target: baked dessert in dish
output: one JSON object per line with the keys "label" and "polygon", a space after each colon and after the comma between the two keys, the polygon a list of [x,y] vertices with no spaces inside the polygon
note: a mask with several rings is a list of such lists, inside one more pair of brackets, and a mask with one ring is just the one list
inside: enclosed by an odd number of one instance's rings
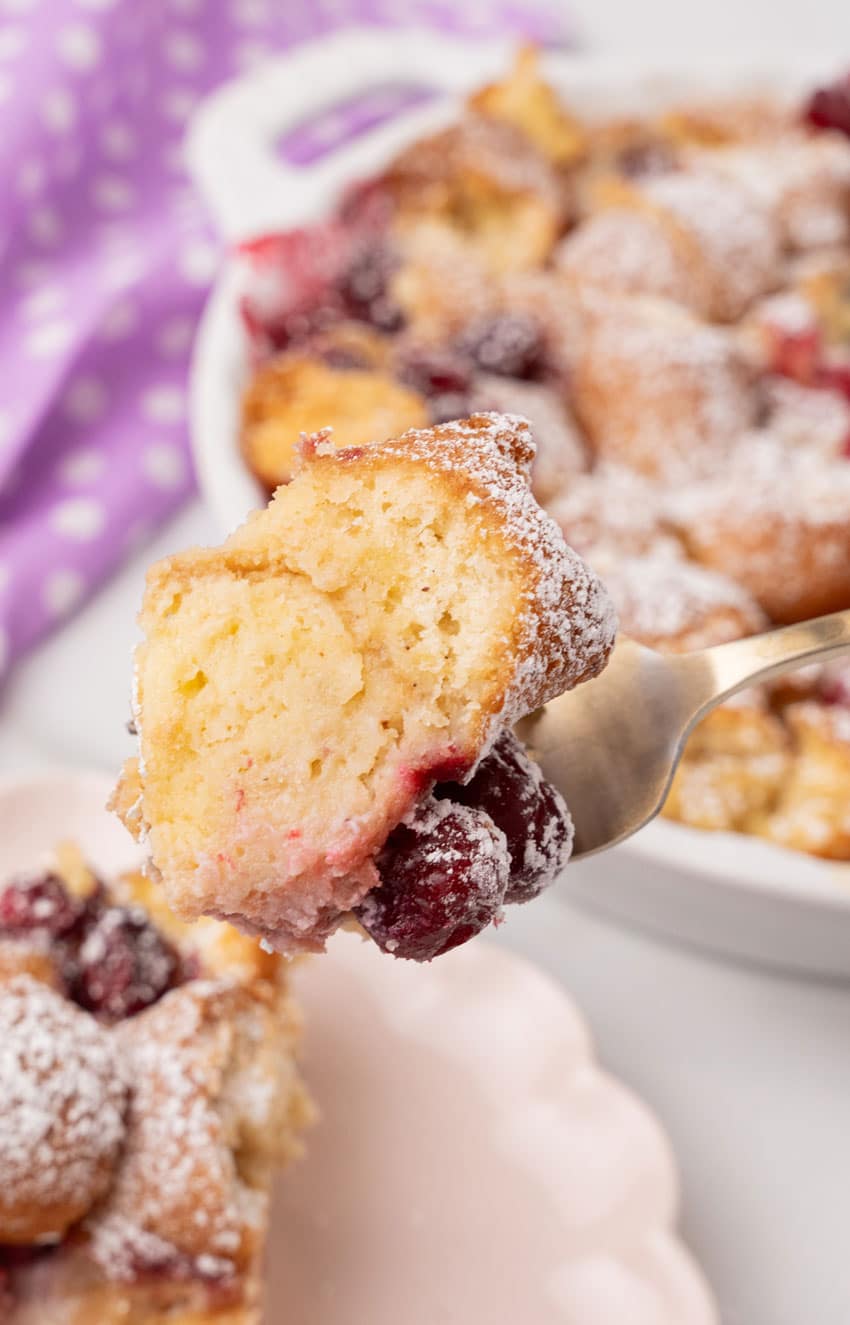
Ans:
{"label": "baked dessert in dish", "polygon": [[[522,900],[553,879],[568,857],[572,830],[564,804],[509,738],[511,724],[550,698],[598,673],[614,643],[614,615],[600,582],[566,544],[529,489],[534,447],[528,423],[506,415],[480,414],[374,445],[336,450],[326,432],[303,440],[297,475],[219,548],[186,552],[151,568],[140,621],[145,638],[136,655],[135,719],[142,757],[127,766],[115,802],[126,824],[144,840],[172,907],[186,918],[212,913],[264,937],[283,951],[316,950],[351,911],[386,950],[420,959],[440,954],[499,917],[503,900]],[[512,845],[511,809],[492,811],[487,779],[509,778],[531,806],[544,799],[550,819],[531,843]],[[523,876],[526,848],[537,864],[533,882]],[[422,932],[412,936],[412,906]]]}
{"label": "baked dessert in dish", "polygon": [[727,330],[698,320],[677,304],[647,296],[614,296],[592,292],[584,301],[585,316],[571,384],[573,406],[597,456],[671,483],[717,472],[733,449],[736,439],[754,422],[757,406],[749,363]]}
{"label": "baked dessert in dish", "polygon": [[[455,124],[405,149],[379,173],[345,192],[333,217],[313,228],[260,240],[245,287],[246,330],[259,384],[275,370],[275,356],[314,352],[317,322],[323,336],[356,322],[380,349],[367,366],[402,387],[413,392],[430,423],[441,423],[486,408],[529,416],[538,440],[533,489],[576,549],[609,585],[625,631],[658,649],[689,650],[850,604],[850,85],[846,78],[815,90],[802,105],[779,104],[759,94],[604,118],[581,115],[548,84],[533,50],[524,49],[505,76],[473,94]],[[846,700],[811,684],[792,704],[776,689],[725,708],[694,735],[666,812],[697,827],[750,832],[837,860],[850,858],[839,802],[848,799]],[[339,407],[304,411],[347,434],[357,393]],[[269,402],[290,429],[287,402]],[[273,289],[268,299],[256,285],[259,274]]]}
{"label": "baked dessert in dish", "polygon": [[299,1134],[312,1112],[294,1064],[300,1023],[279,960],[230,927],[209,919],[188,927],[170,912],[158,890],[136,873],[105,882],[90,872],[75,849],[65,846],[50,872],[11,880],[0,887],[0,1088],[4,1104],[0,1134],[0,1318],[12,1325],[163,1325],[259,1325],[262,1299],[262,1261],[272,1178],[280,1164],[299,1152]]}

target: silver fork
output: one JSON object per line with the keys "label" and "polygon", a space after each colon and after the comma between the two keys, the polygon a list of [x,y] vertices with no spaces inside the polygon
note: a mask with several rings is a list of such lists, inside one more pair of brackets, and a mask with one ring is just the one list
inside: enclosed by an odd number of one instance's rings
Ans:
{"label": "silver fork", "polygon": [[626,639],[619,640],[602,675],[557,698],[521,722],[519,732],[540,763],[546,776],[563,792],[577,829],[573,859],[594,854],[629,838],[658,814],[665,800],[687,737],[695,724],[714,707],[741,689],[815,662],[824,662],[850,650],[850,611],[844,611],[686,655],[663,655]]}

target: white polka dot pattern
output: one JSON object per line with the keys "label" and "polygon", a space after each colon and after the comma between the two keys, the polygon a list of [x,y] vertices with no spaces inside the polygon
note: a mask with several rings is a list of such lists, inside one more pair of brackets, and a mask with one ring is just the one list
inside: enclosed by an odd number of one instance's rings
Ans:
{"label": "white polka dot pattern", "polygon": [[[291,43],[348,21],[429,22],[453,30],[465,30],[464,6],[438,6],[426,0],[240,0],[156,0],[0,0],[0,105],[15,133],[0,135],[0,216],[8,297],[0,303],[0,341],[5,346],[0,385],[0,672],[71,611],[190,493],[193,482],[187,439],[185,384],[196,320],[219,262],[219,248],[186,179],[182,146],[187,120],[200,100],[216,86]],[[503,0],[480,0],[476,17],[495,36],[516,28],[545,39],[560,35],[559,0],[530,0],[525,12]],[[329,114],[325,128],[334,139],[356,130],[343,114]]]}

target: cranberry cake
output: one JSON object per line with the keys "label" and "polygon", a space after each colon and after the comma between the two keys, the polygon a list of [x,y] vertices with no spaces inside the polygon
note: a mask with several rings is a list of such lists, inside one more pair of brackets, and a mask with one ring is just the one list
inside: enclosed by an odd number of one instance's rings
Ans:
{"label": "cranberry cake", "polygon": [[[143,839],[172,906],[186,918],[209,914],[228,919],[289,953],[322,948],[327,937],[351,911],[388,952],[418,958],[436,956],[498,919],[503,901],[524,899],[553,879],[569,855],[571,829],[566,808],[509,734],[522,715],[601,670],[613,645],[614,619],[606,593],[537,504],[529,486],[534,447],[528,423],[512,416],[481,414],[379,444],[336,450],[324,432],[302,442],[299,473],[220,547],[176,555],[152,567],[140,620],[145,638],[136,655],[135,719],[141,755],[126,768],[115,802],[127,825]],[[512,794],[496,795],[492,781],[526,799],[526,838],[517,841]]]}
{"label": "cranberry cake", "polygon": [[16,1325],[258,1325],[261,1313],[262,1263],[272,1177],[279,1164],[299,1152],[298,1131],[309,1121],[310,1109],[294,1064],[299,1019],[288,997],[279,960],[225,924],[206,919],[191,927],[178,920],[147,881],[133,873],[106,883],[92,875],[73,848],[64,848],[53,871],[16,879],[0,887],[0,1094],[4,1103],[0,1137],[0,1320]]}
{"label": "cranberry cake", "polygon": [[[241,246],[243,314],[253,369],[245,394],[240,441],[249,466],[268,490],[290,479],[298,424],[333,426],[337,444],[389,436],[403,421],[443,423],[485,408],[528,416],[538,444],[532,488],[574,547],[605,580],[625,632],[659,649],[688,650],[850,605],[850,79],[817,88],[803,105],[773,103],[760,93],[627,116],[583,117],[548,84],[532,49],[524,49],[507,75],[471,95],[456,122],[406,148],[377,174],[350,187],[325,222]],[[830,858],[850,859],[843,802],[850,802],[847,702],[839,688],[814,681],[792,704],[772,689],[711,719],[692,741],[665,813],[696,826],[751,832]]]}

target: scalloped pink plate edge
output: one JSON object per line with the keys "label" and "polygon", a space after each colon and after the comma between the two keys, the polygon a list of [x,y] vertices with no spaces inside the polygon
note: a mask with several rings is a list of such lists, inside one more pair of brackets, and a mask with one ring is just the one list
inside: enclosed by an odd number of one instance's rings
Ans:
{"label": "scalloped pink plate edge", "polygon": [[[561,989],[533,967],[482,940],[425,967],[391,960],[350,934],[334,939],[327,957],[302,964],[294,977],[307,1020],[305,1071],[323,1117],[308,1138],[308,1155],[279,1182],[269,1246],[267,1325],[520,1325],[717,1325],[718,1317],[702,1276],[674,1234],[678,1183],[668,1142],[648,1109],[596,1066],[584,1021]],[[137,864],[138,851],[104,806],[110,785],[97,775],[58,772],[20,781],[0,780],[0,878],[42,864],[55,842],[74,837],[97,868],[107,872]]]}

